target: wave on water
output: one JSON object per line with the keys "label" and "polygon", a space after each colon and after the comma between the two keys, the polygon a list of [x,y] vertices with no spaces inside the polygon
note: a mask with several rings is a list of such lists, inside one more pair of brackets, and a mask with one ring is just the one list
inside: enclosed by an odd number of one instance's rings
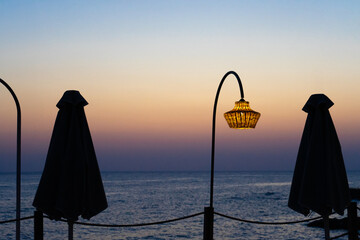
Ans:
{"label": "wave on water", "polygon": [[277,186],[290,186],[291,184],[291,182],[263,182],[259,183],[256,183],[248,184],[256,187],[262,187]]}

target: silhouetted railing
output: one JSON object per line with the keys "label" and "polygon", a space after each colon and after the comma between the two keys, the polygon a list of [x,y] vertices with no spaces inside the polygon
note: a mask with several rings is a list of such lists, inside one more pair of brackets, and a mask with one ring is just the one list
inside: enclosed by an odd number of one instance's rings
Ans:
{"label": "silhouetted railing", "polygon": [[270,225],[282,225],[295,224],[299,223],[308,222],[320,219],[322,218],[321,216],[309,219],[299,220],[295,221],[277,222],[267,222],[248,220],[242,219],[230,216],[216,212],[214,212],[214,214],[222,217],[237,221],[253,224]]}
{"label": "silhouetted railing", "polygon": [[[111,227],[115,228],[132,227],[138,227],[154,225],[158,225],[187,219],[198,216],[203,214],[205,213],[201,212],[199,213],[198,213],[182,217],[161,221],[147,223],[129,224],[105,224],[95,223],[79,222],[77,221],[73,222],[73,224],[89,226],[104,227],[111,228]],[[59,221],[65,222],[69,222],[69,221],[62,219]],[[44,216],[45,218],[49,218],[50,219],[48,216]]]}
{"label": "silhouetted railing", "polygon": [[[75,221],[76,222],[70,222],[66,220],[62,219],[60,221],[79,225],[99,227],[114,228],[137,227],[141,227],[146,226],[163,224],[170,223],[187,219],[199,216],[204,214],[204,212],[200,212],[193,214],[177,218],[161,221],[145,223],[127,224],[113,224],[91,223]],[[359,240],[358,231],[357,214],[357,210],[360,210],[357,206],[356,202],[351,202],[351,203],[347,210],[348,216],[348,232],[339,235],[329,239],[337,239],[344,236],[348,235],[348,240]],[[274,225],[282,225],[295,224],[313,221],[323,218],[321,216],[312,218],[293,221],[275,222],[267,222],[251,220],[243,219],[231,216],[216,212],[213,214],[232,220],[251,224]],[[34,240],[43,240],[43,218],[49,218],[48,216],[41,214],[43,212],[35,211],[33,216],[23,217],[18,220],[22,221],[34,218]],[[14,222],[16,222],[18,219],[11,219],[11,220],[0,221],[0,224],[4,224]],[[203,222],[206,224],[206,221]]]}
{"label": "silhouetted railing", "polygon": [[[4,224],[14,222],[16,222],[18,219],[14,218],[16,219],[6,220],[4,221],[0,221],[0,224]],[[34,218],[34,216],[29,216],[27,217],[23,217],[18,220],[20,220],[20,221]]]}
{"label": "silhouetted railing", "polygon": [[[73,232],[72,226],[75,224],[79,225],[92,226],[98,227],[115,228],[134,227],[138,227],[164,224],[191,218],[204,214],[204,212],[199,212],[201,213],[197,213],[190,215],[186,216],[167,220],[154,222],[147,223],[129,224],[108,224],[94,223],[90,223],[75,221],[71,222],[67,220],[63,219],[58,220],[60,221],[69,223],[69,239],[72,239],[72,230]],[[35,211],[34,230],[34,239],[37,240],[43,240],[43,219],[44,217],[50,219],[47,215],[43,216],[42,212],[38,211]]]}

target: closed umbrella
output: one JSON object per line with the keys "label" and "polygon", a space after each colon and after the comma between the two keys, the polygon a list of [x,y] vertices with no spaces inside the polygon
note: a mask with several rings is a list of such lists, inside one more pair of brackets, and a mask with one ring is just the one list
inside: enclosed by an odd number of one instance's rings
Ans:
{"label": "closed umbrella", "polygon": [[91,137],[84,110],[84,106],[88,104],[78,91],[66,91],[60,100],[57,105],[59,109],[55,123],[46,160],[45,166],[41,178],[33,203],[33,205],[38,210],[47,214],[50,218],[58,220],[64,218],[70,221],[76,221],[80,215],[84,219],[89,219],[107,208],[107,202],[99,169]]}
{"label": "closed umbrella", "polygon": [[295,168],[288,202],[288,206],[292,209],[307,216],[312,211],[317,213],[324,217],[325,227],[326,238],[329,238],[328,217],[332,211],[342,214],[350,202],[350,198],[348,182],[340,144],[333,122],[328,109],[334,104],[325,94],[313,94],[308,100],[302,110],[308,113],[300,145]]}

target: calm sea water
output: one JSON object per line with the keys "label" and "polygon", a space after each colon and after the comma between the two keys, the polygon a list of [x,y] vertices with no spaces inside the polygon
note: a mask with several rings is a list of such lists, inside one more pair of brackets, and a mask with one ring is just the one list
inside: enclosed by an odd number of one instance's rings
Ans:
{"label": "calm sea water", "polygon": [[[109,205],[108,209],[91,219],[89,222],[113,224],[127,224],[160,221],[184,216],[200,212],[209,204],[209,172],[104,172],[102,176]],[[288,208],[287,202],[291,184],[292,172],[216,172],[215,177],[214,200],[215,211],[228,215],[245,219],[263,221],[290,221],[304,219],[304,217]],[[203,225],[203,215],[177,222],[160,225],[142,227],[122,228],[107,228],[91,227],[75,225],[74,230],[74,239],[125,239],[129,240],[152,239],[202,239]],[[214,239],[324,239],[324,233],[322,229],[308,227],[303,223],[292,225],[257,225],[239,222],[215,216]],[[0,221],[15,218],[15,174],[0,174]],[[40,173],[23,173],[22,178],[22,217],[33,215],[32,203],[40,177]],[[44,219],[44,239],[67,239],[67,223],[58,222]],[[0,224],[0,239],[15,239],[15,223]],[[21,239],[33,239],[33,220],[26,220],[21,222]],[[360,187],[360,172],[348,172],[350,187]],[[331,231],[332,237],[345,231]]]}

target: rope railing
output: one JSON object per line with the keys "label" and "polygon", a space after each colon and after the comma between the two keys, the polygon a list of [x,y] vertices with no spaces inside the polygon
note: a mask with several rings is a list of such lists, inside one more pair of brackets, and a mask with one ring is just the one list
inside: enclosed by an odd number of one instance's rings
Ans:
{"label": "rope railing", "polygon": [[[144,223],[126,224],[110,224],[94,223],[74,221],[74,222],[64,219],[60,219],[59,221],[80,225],[87,226],[103,227],[112,228],[136,227],[164,224],[183,220],[199,216],[204,214],[204,212],[201,212],[193,214],[177,218],[160,221]],[[218,215],[218,216],[241,222],[253,224],[270,225],[285,225],[302,223],[317,220],[323,218],[320,216],[308,219],[298,220],[292,221],[274,222],[270,222],[251,220],[244,219],[223,214],[222,213],[214,212],[214,215]],[[0,221],[0,224],[4,224],[14,222],[16,222],[18,219],[12,219],[10,220]],[[350,234],[347,232],[331,238],[329,239],[337,239],[345,236]],[[30,216],[19,218],[20,221],[32,219],[36,216],[32,215],[34,216]],[[50,219],[51,218],[45,215],[42,217]],[[358,206],[356,210],[360,210]]]}
{"label": "rope railing", "polygon": [[261,221],[249,220],[239,218],[226,215],[221,213],[215,212],[214,213],[214,214],[222,217],[237,221],[254,224],[271,225],[283,225],[300,223],[307,222],[320,219],[322,218],[321,216],[309,219],[299,220],[294,221],[278,222],[265,222]]}
{"label": "rope railing", "polygon": [[[16,219],[6,220],[4,221],[0,221],[0,224],[4,224],[14,222],[16,222],[18,219],[14,218]],[[27,217],[23,217],[18,220],[20,220],[20,221],[34,218],[34,216],[29,216]]]}
{"label": "rope railing", "polygon": [[338,235],[338,236],[333,237],[329,238],[332,240],[333,239],[337,239],[341,237],[345,236],[349,234],[347,231],[346,233]]}
{"label": "rope railing", "polygon": [[[169,223],[186,219],[198,216],[204,214],[204,212],[201,212],[182,217],[172,219],[161,221],[145,223],[131,224],[106,224],[92,223],[80,222],[76,221],[72,222],[71,223],[79,225],[91,226],[102,227],[109,227],[107,228],[114,227],[119,227],[117,228],[124,227],[137,227],[153,225],[157,225],[162,224]],[[70,221],[64,219],[60,219],[60,221],[69,223]],[[50,219],[49,217],[45,215],[44,217]]]}
{"label": "rope railing", "polygon": [[[214,212],[214,214],[222,217],[237,221],[253,224],[272,225],[284,225],[295,224],[299,223],[308,222],[320,219],[322,218],[321,216],[309,219],[299,220],[294,221],[276,222],[268,222],[249,220],[243,219],[230,216],[216,212]],[[344,236],[349,235],[349,232],[347,232],[334,237],[329,238],[332,240],[333,239],[337,239]]]}
{"label": "rope railing", "polygon": [[[93,223],[81,222],[77,221],[71,222],[74,224],[88,226],[107,227],[138,227],[145,226],[162,224],[174,222],[183,220],[198,216],[204,214],[204,212],[201,212],[193,214],[190,215],[177,218],[160,221],[154,222],[145,223],[129,224],[109,224]],[[254,224],[271,225],[280,225],[295,224],[299,223],[308,222],[320,219],[322,218],[321,216],[308,219],[298,220],[294,221],[276,222],[268,222],[251,220],[243,219],[231,216],[216,212],[214,212],[214,214],[222,217],[237,221]],[[17,219],[12,219],[10,220],[0,221],[0,224],[5,224],[7,223],[16,222]],[[29,217],[24,217],[19,219],[20,221],[25,220],[32,219],[35,217],[33,216],[27,216]],[[65,222],[69,222],[71,221],[65,219],[61,219],[58,221]],[[44,218],[46,218],[51,219],[51,218],[45,215],[44,214]]]}
{"label": "rope railing", "polygon": [[[198,216],[204,214],[204,212],[201,212],[193,214],[190,215],[172,219],[161,221],[145,223],[129,224],[109,224],[93,223],[81,222],[77,221],[73,222],[73,224],[89,226],[106,227],[137,227],[153,225],[164,224],[187,219]],[[321,216],[309,219],[299,220],[294,221],[276,222],[267,222],[251,220],[243,219],[226,215],[221,213],[215,212],[214,213],[214,214],[225,218],[242,222],[254,224],[271,225],[283,225],[300,223],[314,221],[312,220],[317,220],[322,218]],[[10,220],[0,221],[0,224],[4,224],[14,222],[18,219],[12,219]],[[34,218],[34,216],[30,216],[26,217],[20,218],[20,221]],[[61,219],[58,221],[67,222],[71,222],[65,219]],[[44,217],[49,219],[51,218],[45,215],[44,216]]]}

